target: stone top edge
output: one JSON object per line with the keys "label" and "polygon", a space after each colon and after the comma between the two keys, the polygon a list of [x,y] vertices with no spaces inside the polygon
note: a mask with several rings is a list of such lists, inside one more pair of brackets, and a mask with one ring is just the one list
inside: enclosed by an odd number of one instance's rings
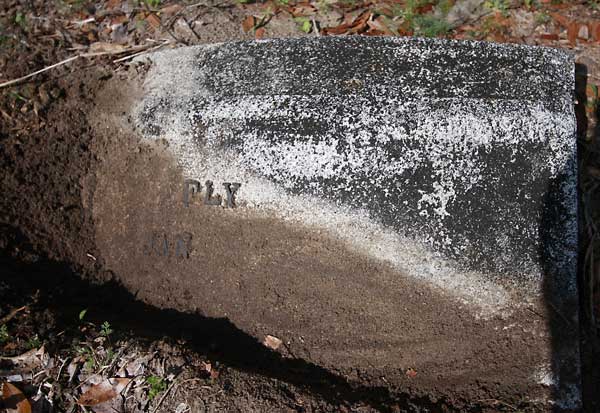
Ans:
{"label": "stone top edge", "polygon": [[[367,36],[331,35],[320,37],[308,37],[304,36],[246,40],[236,40],[202,44],[184,47],[178,47],[170,49],[157,51],[149,54],[156,55],[173,52],[177,50],[185,49],[206,50],[227,46],[241,45],[242,46],[259,46],[265,44],[276,44],[295,43],[334,42],[339,41],[373,43],[394,43],[398,44],[411,43],[425,45],[429,44],[433,45],[464,46],[481,47],[489,49],[522,51],[535,53],[541,52],[564,60],[564,63],[576,64],[573,52],[567,50],[546,46],[531,45],[514,43],[501,43],[484,41],[415,37],[381,36]],[[134,60],[141,59],[139,57]]]}
{"label": "stone top edge", "polygon": [[378,95],[399,96],[403,99],[429,96],[433,98],[466,98],[538,102],[551,111],[571,112],[575,85],[575,70],[574,57],[566,51],[554,48],[474,41],[397,37],[341,36],[284,38],[216,43],[159,51],[146,56],[159,67],[153,74],[160,73],[161,82],[185,82],[190,86],[187,90],[197,96],[267,95]]}

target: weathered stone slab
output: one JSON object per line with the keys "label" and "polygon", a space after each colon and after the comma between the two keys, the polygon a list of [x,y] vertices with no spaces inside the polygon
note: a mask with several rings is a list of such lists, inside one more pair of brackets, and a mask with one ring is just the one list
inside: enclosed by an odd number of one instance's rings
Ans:
{"label": "weathered stone slab", "polygon": [[318,363],[347,376],[436,398],[493,398],[545,405],[579,406],[579,375],[576,270],[577,266],[576,127],[573,108],[574,70],[571,57],[554,49],[467,42],[355,37],[277,40],[223,44],[173,50],[152,55],[143,93],[131,113],[140,136],[121,139],[100,170],[94,203],[97,243],[107,267],[141,298],[156,305],[227,318],[259,339],[270,333],[284,340],[288,354]]}

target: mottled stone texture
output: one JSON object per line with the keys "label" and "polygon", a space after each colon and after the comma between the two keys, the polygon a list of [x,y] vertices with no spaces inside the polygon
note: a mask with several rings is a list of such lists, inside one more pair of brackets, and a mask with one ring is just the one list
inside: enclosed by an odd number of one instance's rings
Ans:
{"label": "mottled stone texture", "polygon": [[[540,298],[577,326],[576,293],[577,224],[576,215],[576,126],[573,107],[574,69],[572,58],[565,52],[553,49],[483,43],[394,38],[326,37],[220,44],[155,54],[146,86],[147,93],[136,112],[138,126],[147,138],[165,138],[189,178],[205,177],[224,182],[240,182],[239,205],[325,228],[361,251],[392,264],[410,276],[423,279],[457,294],[486,297],[496,286],[526,302]],[[554,342],[555,363],[551,380],[558,381],[565,359],[577,366],[577,335]],[[336,221],[340,215],[356,217],[356,226],[367,221],[384,234],[395,233],[393,249],[384,237],[367,234],[361,239],[352,238],[353,220]],[[568,380],[576,400],[577,377]],[[469,281],[453,282],[466,274]],[[508,300],[498,308],[511,307]],[[482,288],[479,281],[493,283]]]}
{"label": "mottled stone texture", "polygon": [[567,54],[559,50],[478,43],[452,43],[427,40],[354,37],[237,43],[194,49],[195,71],[176,75],[192,82],[189,100],[151,101],[144,114],[146,132],[164,129],[163,116],[170,111],[187,111],[193,119],[190,126],[199,126],[206,131],[199,142],[211,150],[238,153],[243,165],[293,193],[315,195],[356,208],[367,209],[371,217],[469,268],[513,278],[541,280],[548,266],[556,267],[571,295],[575,289],[576,227],[576,127],[573,109],[573,62]]}

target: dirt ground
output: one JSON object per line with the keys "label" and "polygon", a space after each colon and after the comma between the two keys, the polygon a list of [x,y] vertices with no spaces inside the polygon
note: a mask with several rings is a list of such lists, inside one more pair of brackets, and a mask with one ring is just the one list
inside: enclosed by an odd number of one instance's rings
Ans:
{"label": "dirt ground", "polygon": [[[384,377],[369,377],[348,365],[337,371],[320,367],[327,360],[303,361],[294,357],[302,346],[270,351],[277,343],[261,344],[222,317],[203,318],[143,304],[148,297],[133,295],[116,281],[97,256],[98,242],[110,244],[109,236],[96,240],[91,206],[102,191],[103,181],[90,180],[89,171],[103,168],[106,179],[123,167],[141,171],[149,165],[164,166],[160,148],[142,147],[133,159],[104,159],[112,144],[138,146],[134,139],[125,144],[116,124],[100,132],[101,113],[125,105],[131,89],[110,91],[107,86],[143,77],[143,69],[118,60],[151,49],[228,40],[307,35],[347,33],[386,34],[377,17],[361,18],[380,4],[353,2],[352,6],[298,12],[287,7],[315,8],[308,3],[253,3],[137,2],[105,1],[6,1],[0,4],[0,82],[15,79],[78,54],[91,54],[0,91],[0,327],[0,374],[22,376],[13,383],[27,395],[35,411],[84,411],[77,401],[90,386],[123,370],[134,377],[128,397],[86,407],[90,411],[222,411],[389,412],[412,411],[532,411],[536,408],[518,401],[518,391],[506,388],[506,399],[487,397],[484,383],[478,388],[466,388],[453,400],[438,396],[445,393],[436,384],[423,394],[415,390],[424,386],[410,361],[401,367],[401,388],[390,388]],[[594,258],[600,171],[596,135],[597,87],[600,82],[600,48],[594,33],[598,11],[586,2],[555,4],[541,2],[536,10],[520,3],[467,22],[439,36],[541,44],[574,49],[579,65],[579,119],[581,133],[582,243],[582,274],[584,397],[587,411],[596,411],[600,405],[593,390],[599,388],[598,339],[594,318],[600,300],[591,298],[598,289]],[[479,331],[480,348],[472,349],[482,365],[492,365],[495,358],[516,357],[514,375],[530,362],[528,354],[515,355],[507,341],[505,354],[492,351],[484,333],[494,325],[472,325],[464,318],[465,330],[450,332],[451,325],[434,325],[423,307],[422,326],[460,343],[465,331]],[[276,245],[286,244],[282,251],[309,244],[315,251],[330,250],[329,259],[342,270],[361,264],[332,244],[286,228],[274,229],[274,222],[253,225],[257,241],[264,238],[260,231],[268,227]],[[421,26],[391,26],[392,34],[423,34]],[[105,190],[105,213],[120,213]],[[193,291],[176,291],[184,299],[204,299]],[[385,275],[386,269],[369,263],[368,271]],[[164,177],[178,182],[177,171],[168,170]],[[343,341],[344,337],[332,331],[326,340]],[[240,256],[254,246],[237,245]],[[452,387],[457,376],[449,373],[445,378]],[[452,370],[452,360],[447,360],[440,368]],[[225,296],[231,286],[223,285],[220,294]],[[28,353],[27,362],[13,357]],[[178,307],[166,301],[164,308]],[[301,261],[293,268],[306,268]]]}

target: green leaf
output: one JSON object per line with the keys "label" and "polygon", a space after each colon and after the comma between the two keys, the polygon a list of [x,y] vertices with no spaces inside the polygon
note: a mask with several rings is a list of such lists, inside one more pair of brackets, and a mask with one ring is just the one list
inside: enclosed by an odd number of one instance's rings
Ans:
{"label": "green leaf", "polygon": [[310,32],[312,27],[312,23],[308,20],[307,20],[303,22],[301,26],[301,30],[305,33],[309,33]]}
{"label": "green leaf", "polygon": [[86,309],[82,310],[79,314],[79,320],[82,321],[86,314],[88,310]]}
{"label": "green leaf", "polygon": [[107,337],[113,333],[113,329],[111,327],[110,323],[107,321],[105,321],[101,326],[101,328],[100,335],[106,337]]}
{"label": "green leaf", "polygon": [[151,400],[155,398],[159,394],[167,389],[167,385],[166,381],[162,378],[157,376],[151,376],[146,378],[146,381],[150,386],[148,397]]}
{"label": "green leaf", "polygon": [[150,7],[152,8],[156,8],[160,6],[161,0],[146,0],[146,4]]}

